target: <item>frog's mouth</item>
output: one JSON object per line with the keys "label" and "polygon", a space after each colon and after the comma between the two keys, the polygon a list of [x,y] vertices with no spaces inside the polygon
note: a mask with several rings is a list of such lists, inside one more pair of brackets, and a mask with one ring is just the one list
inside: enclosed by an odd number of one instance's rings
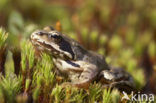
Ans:
{"label": "frog's mouth", "polygon": [[[47,43],[47,42],[36,39],[31,39],[32,44],[36,47],[38,47],[36,48],[40,51],[47,52],[53,55],[54,57],[59,58],[65,59],[70,60],[68,59],[73,60],[74,58],[74,53],[72,52],[71,47],[70,49],[68,45],[67,47],[67,44],[65,42],[64,41],[62,45],[61,43],[59,44],[61,45],[57,45],[54,43]],[[63,45],[64,44],[66,44],[66,45]]]}

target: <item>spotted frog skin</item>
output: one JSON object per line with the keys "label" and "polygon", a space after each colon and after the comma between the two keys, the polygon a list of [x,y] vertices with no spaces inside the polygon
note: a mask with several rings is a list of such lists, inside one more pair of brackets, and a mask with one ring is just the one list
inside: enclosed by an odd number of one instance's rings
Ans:
{"label": "spotted frog skin", "polygon": [[38,30],[32,33],[31,36],[31,40],[36,49],[47,53],[53,56],[53,60],[56,67],[59,71],[60,73],[64,74],[70,79],[70,83],[68,83],[77,87],[87,88],[90,84],[91,82],[96,81],[103,83],[103,87],[109,87],[109,86],[113,87],[122,88],[120,89],[127,87],[134,87],[134,85],[133,78],[126,72],[122,69],[119,68],[109,67],[105,60],[103,56],[91,51],[86,50],[86,49],[77,42],[74,40],[59,32],[55,30],[51,27],[46,27],[42,30]]}

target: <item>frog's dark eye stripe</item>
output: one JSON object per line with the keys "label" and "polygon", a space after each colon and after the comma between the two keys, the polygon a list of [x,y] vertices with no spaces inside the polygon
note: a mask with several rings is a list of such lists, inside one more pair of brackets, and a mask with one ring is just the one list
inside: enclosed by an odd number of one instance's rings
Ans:
{"label": "frog's dark eye stripe", "polygon": [[66,61],[67,63],[75,67],[79,67],[81,66],[77,64],[70,61]]}
{"label": "frog's dark eye stripe", "polygon": [[74,53],[72,49],[70,44],[66,41],[63,39],[62,39],[59,45],[59,48],[62,50],[67,52],[71,54],[72,58],[73,60],[74,58]]}

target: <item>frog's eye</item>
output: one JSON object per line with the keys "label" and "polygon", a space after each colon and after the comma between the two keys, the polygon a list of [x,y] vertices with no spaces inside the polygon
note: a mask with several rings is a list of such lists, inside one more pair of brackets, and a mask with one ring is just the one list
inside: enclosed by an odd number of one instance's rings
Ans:
{"label": "frog's eye", "polygon": [[61,36],[57,35],[53,35],[51,36],[55,39],[61,39]]}
{"label": "frog's eye", "polygon": [[62,37],[58,35],[50,35],[48,36],[54,40],[54,41],[58,43],[59,42],[62,40]]}

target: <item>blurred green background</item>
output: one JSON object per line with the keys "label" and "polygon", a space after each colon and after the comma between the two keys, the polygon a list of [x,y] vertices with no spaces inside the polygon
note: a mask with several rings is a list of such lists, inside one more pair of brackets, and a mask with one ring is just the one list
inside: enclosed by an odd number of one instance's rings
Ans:
{"label": "blurred green background", "polygon": [[[8,45],[11,48],[19,48],[19,41],[23,38],[29,39],[30,34],[35,30],[43,27],[49,25],[55,26],[58,21],[61,22],[62,32],[77,40],[84,46],[89,49],[97,52],[105,56],[108,63],[111,65],[119,66],[124,68],[133,75],[137,85],[137,88],[144,92],[151,93],[151,92],[156,94],[156,41],[156,0],[0,0],[0,26],[6,29],[7,32],[9,32]],[[9,61],[9,59],[6,60]]]}

